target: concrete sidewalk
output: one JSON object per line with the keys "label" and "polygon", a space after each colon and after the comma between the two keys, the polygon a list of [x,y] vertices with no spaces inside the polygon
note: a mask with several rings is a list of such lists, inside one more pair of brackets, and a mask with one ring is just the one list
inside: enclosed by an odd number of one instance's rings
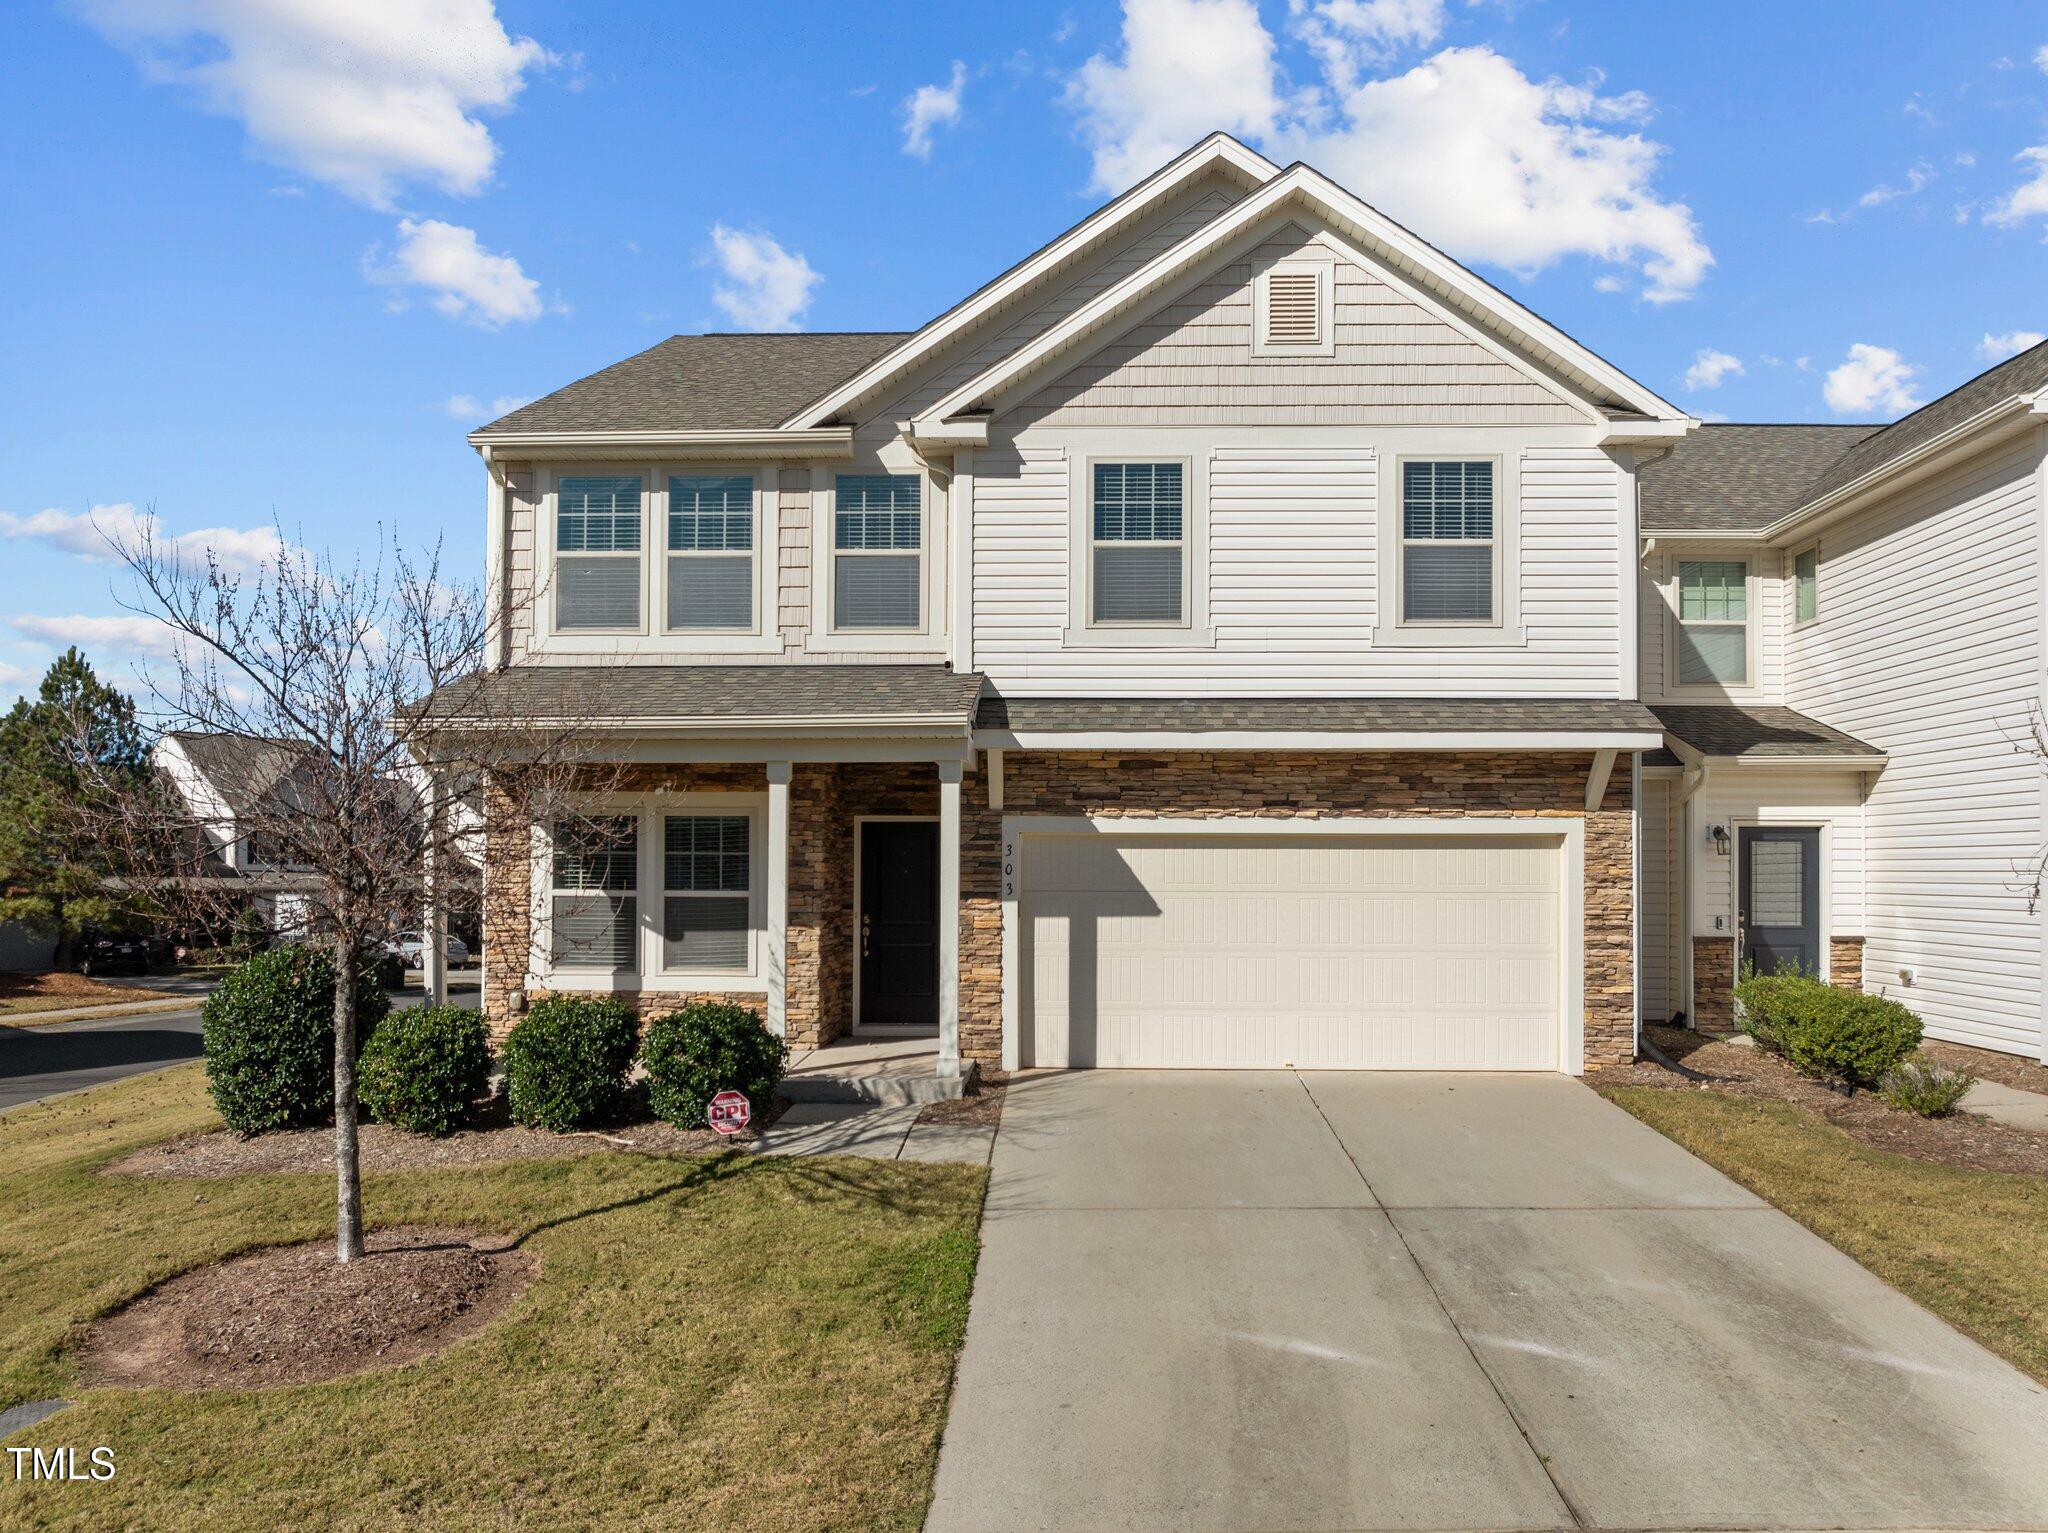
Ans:
{"label": "concrete sidewalk", "polygon": [[1563,1076],[1096,1072],[1013,1080],[995,1147],[981,1262],[927,1529],[1354,1530],[1396,1528],[2048,1528],[2048,1392],[1668,1140]]}

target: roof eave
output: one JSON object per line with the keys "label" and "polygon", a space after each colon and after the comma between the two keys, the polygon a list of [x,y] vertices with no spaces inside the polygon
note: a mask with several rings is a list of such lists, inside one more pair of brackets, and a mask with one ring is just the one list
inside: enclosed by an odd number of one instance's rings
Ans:
{"label": "roof eave", "polygon": [[668,430],[543,431],[500,432],[487,429],[471,433],[467,439],[472,446],[499,456],[515,453],[583,456],[626,451],[676,457],[723,457],[759,454],[781,457],[851,457],[853,430],[849,425],[800,429],[772,428],[688,431]]}
{"label": "roof eave", "polygon": [[975,728],[972,740],[977,749],[1036,750],[1116,750],[1399,751],[1403,752],[1651,750],[1661,745],[1663,736],[1656,730],[1596,729],[1572,730],[1417,730],[1135,729],[1110,727],[1065,730],[1049,729]]}

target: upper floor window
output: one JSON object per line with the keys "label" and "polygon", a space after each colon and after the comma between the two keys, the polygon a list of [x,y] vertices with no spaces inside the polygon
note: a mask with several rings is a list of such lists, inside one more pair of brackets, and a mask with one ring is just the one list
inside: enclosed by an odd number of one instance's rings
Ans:
{"label": "upper floor window", "polygon": [[862,474],[835,477],[832,627],[837,630],[919,630],[922,621],[923,547],[922,482],[918,475]]}
{"label": "upper floor window", "polygon": [[1793,560],[1795,623],[1803,623],[1814,620],[1818,615],[1818,551],[1816,546],[1796,554]]}
{"label": "upper floor window", "polygon": [[555,626],[562,630],[638,630],[640,621],[643,480],[637,476],[564,477],[558,482],[555,524]]}
{"label": "upper floor window", "polygon": [[1740,687],[1749,685],[1748,596],[1748,564],[1742,560],[1681,560],[1678,567],[1678,685]]}
{"label": "upper floor window", "polygon": [[1490,460],[1405,460],[1401,466],[1400,621],[1405,624],[1491,624],[1497,622],[1497,550],[1495,504],[1495,463]]}
{"label": "upper floor window", "polygon": [[752,819],[743,815],[667,816],[663,823],[664,878],[663,967],[669,970],[727,969],[745,971],[749,966]]}
{"label": "upper floor window", "polygon": [[1091,524],[1091,622],[1100,625],[1178,625],[1186,623],[1185,465],[1179,461],[1134,463],[1098,462],[1093,465]]}
{"label": "upper floor window", "polygon": [[556,824],[552,837],[550,904],[551,959],[555,965],[568,968],[630,969],[636,967],[638,820],[631,816],[609,816]]}
{"label": "upper floor window", "polygon": [[667,627],[671,630],[749,631],[754,627],[755,551],[754,481],[751,475],[678,475],[668,478],[667,543]]}

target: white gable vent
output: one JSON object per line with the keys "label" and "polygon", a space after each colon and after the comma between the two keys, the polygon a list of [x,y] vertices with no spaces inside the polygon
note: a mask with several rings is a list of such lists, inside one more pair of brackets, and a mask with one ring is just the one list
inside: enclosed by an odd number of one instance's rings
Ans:
{"label": "white gable vent", "polygon": [[1257,351],[1263,355],[1329,355],[1331,351],[1331,268],[1326,262],[1279,265],[1261,274],[1256,289],[1258,324]]}

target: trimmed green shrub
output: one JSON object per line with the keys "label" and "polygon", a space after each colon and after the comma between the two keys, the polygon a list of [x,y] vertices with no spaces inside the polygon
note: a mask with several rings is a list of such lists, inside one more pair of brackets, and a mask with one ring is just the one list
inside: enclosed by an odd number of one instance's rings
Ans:
{"label": "trimmed green shrub", "polygon": [[491,1061],[487,1029],[479,1013],[447,1005],[424,1005],[395,1012],[382,1022],[366,1044],[359,1059],[359,1090],[362,1102],[374,1118],[414,1133],[442,1137],[452,1132],[469,1106],[488,1089]]}
{"label": "trimmed green shrub", "polygon": [[651,1106],[658,1116],[683,1128],[705,1128],[710,1098],[725,1089],[743,1092],[756,1115],[765,1113],[785,1072],[785,1046],[752,1010],[729,1002],[696,1002],[649,1022],[641,1057],[649,1077]]}
{"label": "trimmed green shrub", "polygon": [[503,1052],[510,1112],[516,1122],[562,1133],[618,1118],[623,1105],[627,1073],[634,1057],[638,1029],[634,1012],[623,1002],[607,996],[554,995],[538,1001],[508,1035]]}
{"label": "trimmed green shrub", "polygon": [[1917,1050],[1922,1039],[1919,1016],[1898,1001],[1831,986],[1810,973],[1788,971],[1765,976],[1746,969],[1735,990],[1740,1026],[1765,1050],[1780,1055],[1801,1072],[1850,1089],[1877,1084]]}
{"label": "trimmed green shrub", "polygon": [[1966,1071],[1950,1069],[1931,1059],[1915,1057],[1899,1065],[1886,1075],[1880,1085],[1881,1098],[1892,1107],[1930,1118],[1944,1117],[1953,1113],[1976,1083],[1977,1077]]}
{"label": "trimmed green shrub", "polygon": [[[334,966],[326,949],[301,945],[262,952],[227,975],[208,997],[202,1009],[205,1062],[211,1098],[231,1129],[245,1136],[278,1129],[307,1126],[332,1119],[334,1042],[333,1032]],[[373,1034],[388,1012],[388,999],[372,977],[359,974],[356,989],[358,1049]]]}

